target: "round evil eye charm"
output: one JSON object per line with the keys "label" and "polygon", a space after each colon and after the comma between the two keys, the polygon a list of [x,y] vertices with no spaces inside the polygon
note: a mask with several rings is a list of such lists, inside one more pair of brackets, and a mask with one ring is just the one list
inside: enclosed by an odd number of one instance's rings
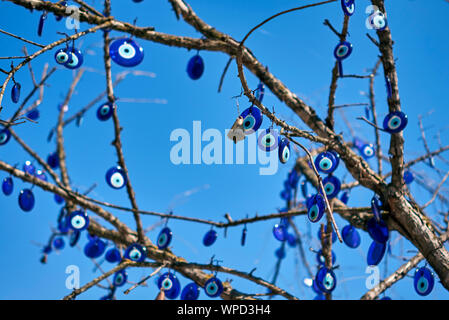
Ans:
{"label": "round evil eye charm", "polygon": [[338,60],[343,60],[347,58],[351,55],[353,48],[352,44],[346,41],[342,41],[344,42],[341,42],[335,47],[334,52],[334,57]]}
{"label": "round evil eye charm", "polygon": [[48,155],[47,160],[47,164],[53,169],[57,169],[59,166],[59,158],[57,153],[55,152]]}
{"label": "round evil eye charm", "polygon": [[35,203],[35,200],[33,192],[29,189],[24,189],[20,191],[20,192],[18,200],[19,206],[23,211],[27,212],[31,211],[34,207]]}
{"label": "round evil eye charm", "polygon": [[210,230],[204,235],[203,240],[203,245],[207,247],[210,246],[215,243],[216,240],[218,235],[216,231],[214,230]]}
{"label": "round evil eye charm", "polygon": [[63,65],[65,65],[71,58],[68,53],[67,48],[62,48],[58,50],[57,50],[54,57],[57,63]]}
{"label": "round evil eye charm", "polygon": [[385,13],[379,12],[381,11],[377,11],[371,15],[368,20],[369,24],[373,29],[378,30],[384,30],[387,26],[388,25],[387,20],[384,14]]}
{"label": "round evil eye charm", "polygon": [[338,162],[335,156],[332,152],[327,151],[319,154],[318,155],[315,159],[314,163],[316,168],[319,172],[326,173],[328,174],[334,172],[337,168]]}
{"label": "round evil eye charm", "polygon": [[367,256],[367,264],[370,265],[377,265],[380,263],[384,256],[386,251],[387,244],[385,243],[380,243],[376,241],[373,241],[369,248]]}
{"label": "round evil eye charm", "polygon": [[354,14],[355,10],[355,0],[341,0],[341,3],[342,9],[345,15],[350,16],[351,16]]}
{"label": "round evil eye charm", "polygon": [[119,189],[123,188],[126,184],[127,180],[125,172],[120,166],[110,168],[106,173],[106,176],[105,176],[107,184],[111,187],[115,189]]}
{"label": "round evil eye charm", "polygon": [[11,99],[13,103],[18,103],[20,99],[21,86],[20,83],[15,83],[12,88],[11,91]]}
{"label": "round evil eye charm", "polygon": [[377,221],[377,219],[376,218],[372,218],[366,223],[367,230],[371,238],[375,241],[381,243],[385,243],[388,241],[389,237],[389,230],[385,222],[382,220]]}
{"label": "round evil eye charm", "polygon": [[332,292],[335,288],[337,283],[337,280],[335,274],[332,270],[325,267],[321,267],[318,271],[315,277],[315,279],[317,286],[321,292],[328,293]]}
{"label": "round evil eye charm", "polygon": [[187,66],[187,72],[189,77],[193,80],[198,80],[202,75],[204,71],[204,62],[200,55],[197,54],[190,59]]}
{"label": "round evil eye charm", "polygon": [[64,64],[65,67],[69,69],[78,69],[82,65],[84,60],[82,52],[78,49],[76,48],[69,47],[67,51],[67,53],[69,56],[69,57],[68,61]]}
{"label": "round evil eye charm", "polygon": [[110,44],[110,55],[112,60],[119,65],[125,67],[133,67],[139,65],[142,61],[144,57],[144,51],[142,47],[138,43],[132,39],[128,38],[122,38],[114,41]]}
{"label": "round evil eye charm", "polygon": [[163,274],[158,278],[157,284],[159,289],[164,291],[165,296],[169,299],[176,299],[180,293],[181,285],[177,277],[171,273],[168,272]]}
{"label": "round evil eye charm", "polygon": [[362,157],[366,160],[371,158],[374,157],[375,153],[375,150],[373,145],[371,144],[364,144],[359,150]]}
{"label": "round evil eye charm", "polygon": [[184,287],[181,293],[180,299],[183,300],[196,300],[199,298],[200,290],[199,286],[195,283],[193,282],[191,283],[190,283]]}
{"label": "round evil eye charm", "polygon": [[89,258],[97,258],[101,256],[105,251],[106,247],[106,243],[102,240],[99,238],[95,237],[95,238],[90,239],[88,243],[85,245],[84,250],[84,254]]}
{"label": "round evil eye charm", "polygon": [[159,249],[163,250],[167,248],[170,244],[172,239],[172,232],[169,227],[164,227],[160,232],[157,239],[157,245]]}
{"label": "round evil eye charm", "polygon": [[284,164],[289,160],[290,156],[290,144],[288,140],[289,139],[279,137],[278,146],[278,153],[279,161]]}
{"label": "round evil eye charm", "polygon": [[58,250],[62,250],[64,248],[65,244],[64,239],[61,237],[57,237],[53,239],[52,245],[54,249]]}
{"label": "round evil eye charm", "polygon": [[417,269],[414,275],[414,286],[415,290],[418,294],[422,296],[426,296],[432,292],[434,285],[434,277],[431,271],[426,267],[422,267],[418,269]]}
{"label": "round evil eye charm", "polygon": [[390,112],[384,119],[383,123],[383,127],[385,131],[391,134],[400,132],[407,126],[408,120],[408,119],[407,115],[402,112]]}
{"label": "round evil eye charm", "polygon": [[97,118],[101,121],[106,121],[112,117],[114,110],[115,106],[112,103],[108,102],[106,103],[105,103],[98,108],[96,114]]}
{"label": "round evil eye charm", "polygon": [[272,231],[274,236],[277,240],[282,242],[286,240],[288,235],[287,228],[284,224],[275,224]]}
{"label": "round evil eye charm", "polygon": [[0,145],[4,145],[10,140],[11,134],[9,130],[5,128],[0,130]]}
{"label": "round evil eye charm", "polygon": [[326,207],[325,201],[322,195],[321,194],[317,194],[313,196],[312,196],[308,202],[307,201],[308,212],[307,212],[309,220],[314,223],[318,222],[322,217],[325,211],[325,207]]}
{"label": "round evil eye charm", "polygon": [[70,214],[69,219],[69,226],[72,230],[77,231],[81,231],[86,229],[89,225],[89,218],[86,212],[79,210],[78,211],[74,211]]}
{"label": "round evil eye charm", "polygon": [[114,274],[113,281],[113,285],[116,287],[120,287],[127,283],[127,274],[125,270],[120,270]]}
{"label": "round evil eye charm", "polygon": [[359,233],[356,228],[349,224],[342,229],[342,237],[344,242],[347,246],[351,248],[358,248],[361,242],[361,238]]}
{"label": "round evil eye charm", "polygon": [[334,176],[330,175],[323,179],[323,183],[324,189],[328,198],[333,198],[337,196],[340,191],[341,187],[341,183],[339,179]]}
{"label": "round evil eye charm", "polygon": [[213,277],[206,281],[206,282],[204,286],[204,289],[207,296],[212,297],[218,297],[223,291],[223,287],[222,283],[218,278],[214,277]]}
{"label": "round evil eye charm", "polygon": [[241,117],[243,118],[243,130],[245,135],[247,135],[251,134],[255,132],[259,129],[261,125],[263,120],[261,110],[254,106],[251,106],[242,112],[240,116]]}
{"label": "round evil eye charm", "polygon": [[111,263],[116,263],[121,261],[121,256],[120,251],[116,248],[111,248],[106,252],[105,257],[106,261],[110,262]]}
{"label": "round evil eye charm", "polygon": [[14,188],[14,184],[12,179],[11,177],[7,177],[3,179],[2,186],[2,191],[4,194],[4,195],[8,196],[12,194]]}
{"label": "round evil eye charm", "polygon": [[275,150],[278,146],[278,131],[271,128],[269,128],[265,130],[259,135],[258,141],[258,145],[261,150],[269,152],[270,151]]}
{"label": "round evil eye charm", "polygon": [[404,171],[404,173],[403,178],[406,185],[411,184],[414,180],[414,176],[412,172],[408,170]]}
{"label": "round evil eye charm", "polygon": [[143,262],[146,258],[146,254],[147,250],[146,247],[139,245],[141,244],[134,243],[129,246],[126,250],[124,254],[124,257],[135,262]]}

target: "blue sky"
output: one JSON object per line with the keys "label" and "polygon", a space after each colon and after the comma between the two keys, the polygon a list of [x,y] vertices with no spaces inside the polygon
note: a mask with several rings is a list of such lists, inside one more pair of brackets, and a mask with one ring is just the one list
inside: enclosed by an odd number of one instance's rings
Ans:
{"label": "blue sky", "polygon": [[[145,51],[145,60],[135,69],[154,73],[155,77],[129,76],[115,89],[118,98],[159,99],[167,103],[119,103],[119,117],[124,130],[122,134],[125,156],[140,209],[166,212],[178,195],[188,190],[200,190],[175,202],[174,213],[182,215],[223,221],[227,211],[235,220],[250,215],[272,213],[284,205],[279,195],[288,172],[294,164],[293,158],[274,175],[261,177],[258,165],[173,165],[170,160],[170,151],[174,144],[169,138],[172,131],[180,127],[192,132],[193,121],[201,121],[202,129],[215,128],[222,132],[232,124],[237,114],[235,103],[231,98],[241,92],[235,64],[230,66],[221,94],[217,93],[218,82],[228,57],[220,53],[200,52],[205,62],[205,73],[199,81],[190,81],[185,71],[188,60],[195,52],[139,40]],[[449,139],[446,120],[448,116],[449,36],[444,24],[449,13],[449,5],[443,0],[388,1],[388,21],[392,31],[402,105],[410,120],[405,132],[406,162],[424,153],[417,124],[419,115],[433,112],[423,119],[431,149],[439,148],[435,136],[439,130],[443,143]],[[18,190],[29,186],[15,179],[16,189],[11,197],[0,196],[1,212],[0,235],[1,269],[3,276],[0,299],[58,299],[70,292],[65,286],[67,265],[79,265],[82,285],[95,277],[92,263],[77,248],[68,248],[50,255],[46,266],[39,262],[41,248],[34,243],[46,243],[59,211],[51,195],[35,187],[36,205],[31,213],[21,212],[17,204]],[[270,22],[253,34],[246,44],[263,64],[324,118],[334,58],[332,52],[339,39],[322,23],[327,18],[339,30],[342,24],[343,14],[338,3],[289,14]],[[223,265],[246,271],[258,267],[254,275],[271,279],[276,261],[274,251],[281,245],[270,233],[275,220],[249,225],[247,245],[242,248],[239,243],[242,227],[229,229],[226,239],[221,229],[217,241],[212,247],[204,248],[200,240],[209,227],[172,220],[168,223],[174,233],[173,252],[191,261],[208,263],[212,255],[223,261]],[[95,116],[96,106],[86,114],[82,126],[69,125],[65,130],[67,163],[74,188],[83,191],[95,183],[99,184],[90,196],[129,207],[126,190],[113,190],[104,183],[105,171],[116,163],[115,149],[111,146],[113,131],[112,122],[99,122]],[[255,25],[273,14],[312,1],[207,1],[193,0],[188,3],[207,22],[239,40]],[[44,158],[54,150],[56,144],[45,139],[57,118],[57,106],[63,99],[73,76],[71,71],[59,67],[46,86],[38,124],[23,124],[15,131]],[[195,37],[201,36],[184,22],[176,20],[168,1],[144,1],[138,4],[128,1],[113,1],[112,15],[121,20],[131,21],[137,17],[138,26],[154,26],[157,31]],[[338,286],[334,293],[334,299],[357,299],[366,291],[365,282],[366,254],[371,241],[364,233],[359,249],[350,249],[341,244],[336,244]],[[69,105],[68,116],[83,107],[105,89],[100,32],[76,41],[85,54],[84,66],[88,68]],[[63,22],[56,22],[51,14],[47,19],[42,37],[37,37],[38,12],[31,13],[8,2],[0,2],[0,28],[45,45],[59,38],[56,32],[68,32]],[[365,27],[365,7],[371,2],[358,0],[356,14],[351,18],[348,39],[354,46],[353,54],[344,63],[345,73],[364,74],[377,62],[378,50],[364,34],[376,35]],[[295,248],[288,248],[277,284],[302,299],[312,299],[315,293],[302,282],[307,275]],[[368,80],[341,79],[336,97],[336,104],[367,102]],[[364,115],[363,107],[345,108],[345,116],[360,138],[373,142],[373,129],[355,118]],[[314,265],[314,255],[308,248],[320,248],[315,236],[318,225],[311,225],[305,217],[294,219],[303,235],[309,261]],[[264,104],[274,108],[278,116],[304,129],[304,123],[270,93],[266,92]],[[31,159],[14,141],[0,148],[0,158],[10,164],[21,163]],[[386,293],[394,299],[420,299],[413,289],[413,278],[405,278]],[[22,42],[0,34],[1,56],[21,55]],[[117,299],[153,299],[158,292],[153,280],[148,287],[137,288],[127,297],[119,291]],[[377,76],[375,85],[377,106],[380,120],[388,113],[382,76]],[[395,232],[391,235],[394,255],[412,256],[411,246]],[[229,278],[239,291],[257,293],[266,290],[244,280],[219,274],[222,280]],[[348,204],[352,206],[367,206],[373,194],[364,190],[354,190]],[[45,63],[56,66],[52,51],[33,61],[33,69],[39,77]],[[21,83],[24,97],[32,85],[27,68],[22,68],[14,77]],[[389,274],[403,262],[389,256],[380,265],[382,275]],[[4,97],[2,118],[11,116],[15,109],[8,94]],[[414,183],[410,188],[423,204],[432,196]],[[438,282],[428,299],[448,299],[447,293]],[[413,170],[438,183],[438,177],[423,164]],[[104,294],[103,289],[92,289],[79,299],[97,299]],[[349,131],[338,113],[336,130],[349,139]],[[129,279],[136,282],[150,270],[129,270]],[[132,227],[135,223],[129,213],[114,212]],[[347,182],[352,180],[342,165],[336,174]],[[158,218],[144,216],[143,223],[147,227],[159,222]],[[389,135],[382,134],[383,152],[388,153]],[[247,72],[249,84],[255,88],[259,81]],[[113,76],[126,69],[113,64]],[[147,235],[154,241],[159,231],[157,227]],[[240,112],[249,105],[243,97],[240,101]],[[0,60],[0,67],[6,70],[11,62]],[[429,213],[435,213],[441,207],[430,206]],[[447,165],[437,161],[443,172],[448,170]],[[88,1],[100,9],[102,1]],[[104,261],[102,268],[108,270],[113,266]],[[338,218],[340,230],[347,223]],[[81,249],[88,240],[82,235]],[[27,44],[30,53],[37,49]],[[190,281],[181,277],[183,286]],[[265,118],[262,128],[269,126]],[[369,163],[376,169],[375,161]]]}

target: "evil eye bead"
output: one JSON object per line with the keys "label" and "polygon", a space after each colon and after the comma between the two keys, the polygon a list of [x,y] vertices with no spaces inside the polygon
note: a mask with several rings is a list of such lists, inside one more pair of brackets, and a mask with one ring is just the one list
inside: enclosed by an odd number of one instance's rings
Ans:
{"label": "evil eye bead", "polygon": [[339,179],[334,176],[327,176],[324,180],[323,178],[323,183],[324,189],[328,198],[333,198],[337,196],[340,191],[341,187],[341,183]]}
{"label": "evil eye bead", "polygon": [[216,240],[218,235],[216,231],[214,230],[209,230],[205,235],[203,238],[203,245],[207,247],[210,246],[215,243]]}
{"label": "evil eye bead", "polygon": [[364,159],[368,159],[372,158],[375,154],[374,146],[371,144],[365,144],[360,148],[360,152],[362,156]]}
{"label": "evil eye bead", "polygon": [[256,107],[255,106],[251,106],[242,112],[240,116],[241,117],[243,118],[243,130],[245,135],[248,135],[252,133],[257,131],[260,127],[262,123],[263,118],[262,117],[261,111]]}
{"label": "evil eye bead", "polygon": [[414,277],[414,286],[415,290],[419,295],[423,296],[427,296],[433,290],[434,284],[434,277],[429,269],[425,267],[421,267],[421,268],[416,270]]}
{"label": "evil eye bead", "polygon": [[218,278],[214,277],[212,277],[205,283],[204,288],[206,295],[210,297],[218,297],[223,291],[223,287],[222,283]]}
{"label": "evil eye bead", "polygon": [[342,9],[345,15],[350,16],[351,16],[354,14],[355,10],[355,0],[341,0],[341,3]]}
{"label": "evil eye bead", "polygon": [[70,47],[69,48],[67,51],[69,57],[68,61],[64,64],[65,67],[69,69],[77,69],[82,65],[84,60],[82,52],[78,49]]}
{"label": "evil eye bead", "polygon": [[376,30],[384,30],[387,26],[388,25],[387,20],[384,14],[385,13],[379,12],[381,11],[376,11],[369,19],[369,24]]}
{"label": "evil eye bead", "polygon": [[38,36],[42,36],[43,29],[45,21],[47,17],[47,12],[43,12],[40,17],[38,25],[38,29],[37,32]]}
{"label": "evil eye bead", "polygon": [[53,153],[51,153],[47,158],[47,164],[53,169],[57,169],[59,166],[59,158],[57,153],[55,152]]}
{"label": "evil eye bead", "polygon": [[275,256],[280,260],[281,260],[285,258],[286,254],[285,250],[283,246],[282,246],[276,250],[275,251]]}
{"label": "evil eye bead", "polygon": [[259,148],[264,151],[268,152],[274,150],[278,147],[278,135],[277,131],[270,128],[269,128],[259,135],[258,142]]}
{"label": "evil eye bead", "polygon": [[308,202],[308,217],[311,222],[315,223],[319,221],[322,217],[325,211],[325,207],[326,207],[325,201],[321,194],[315,194]]}
{"label": "evil eye bead", "polygon": [[200,55],[197,54],[190,59],[187,66],[187,72],[189,77],[193,80],[198,80],[202,75],[204,71],[204,62]]}
{"label": "evil eye bead", "polygon": [[18,103],[18,102],[20,99],[21,86],[20,83],[15,83],[12,88],[11,91],[11,99],[13,103]]}
{"label": "evil eye bead", "polygon": [[7,177],[3,179],[2,186],[2,191],[4,194],[4,195],[8,196],[12,194],[14,188],[14,184],[12,179],[11,177]]}
{"label": "evil eye bead", "polygon": [[58,237],[54,238],[54,239],[52,243],[53,248],[55,248],[57,250],[62,250],[64,248],[65,244],[64,239],[61,237]]}
{"label": "evil eye bead", "polygon": [[64,65],[68,62],[71,57],[68,52],[66,48],[61,49],[57,50],[54,57],[57,63],[63,65]]}
{"label": "evil eye bead", "polygon": [[64,198],[57,194],[54,194],[54,199],[57,204],[63,204],[65,200]]}
{"label": "evil eye bead", "polygon": [[129,38],[124,38],[113,41],[110,45],[110,55],[112,60],[119,65],[125,67],[133,67],[139,65],[142,61],[144,57],[144,51],[142,47],[135,41]]}
{"label": "evil eye bead", "polygon": [[26,117],[32,120],[38,120],[40,116],[40,113],[38,109],[36,108],[34,109],[33,109],[28,112],[27,111]]}
{"label": "evil eye bead", "polygon": [[414,176],[412,172],[407,170],[405,172],[404,170],[404,175],[403,177],[405,184],[411,184],[414,180]]}
{"label": "evil eye bead", "polygon": [[342,193],[340,197],[340,201],[342,201],[346,206],[349,200],[349,193],[350,192],[346,191]]}
{"label": "evil eye bead", "polygon": [[283,224],[275,224],[272,231],[274,236],[277,240],[282,242],[286,240],[287,238],[287,227]]}
{"label": "evil eye bead", "polygon": [[245,246],[246,242],[247,234],[247,229],[245,226],[243,230],[242,229],[241,242],[240,240],[241,246]]}
{"label": "evil eye bead", "polygon": [[70,247],[74,247],[78,242],[80,238],[81,232],[77,231],[75,231],[71,233],[69,237],[69,243]]}
{"label": "evil eye bead", "polygon": [[382,220],[377,221],[375,218],[371,218],[367,223],[367,230],[371,238],[375,241],[381,243],[385,243],[388,241],[389,237],[389,230],[385,222]]}
{"label": "evil eye bead", "polygon": [[30,189],[24,189],[20,191],[20,192],[18,200],[19,206],[23,211],[28,212],[32,210],[35,204],[35,199],[33,193]]}
{"label": "evil eye bead", "polygon": [[386,251],[387,244],[385,243],[380,243],[376,241],[373,241],[369,248],[367,258],[367,264],[371,266],[372,265],[377,265],[380,263],[384,256]]}
{"label": "evil eye bead", "polygon": [[26,161],[22,167],[24,172],[30,175],[35,175],[36,171],[36,170],[35,166],[30,162],[32,161]]}
{"label": "evil eye bead", "polygon": [[337,280],[335,274],[332,270],[325,267],[321,267],[318,271],[316,275],[315,280],[320,291],[325,292],[323,293],[328,293],[332,292],[335,288],[337,283]]}
{"label": "evil eye bead", "polygon": [[178,296],[181,290],[181,285],[178,279],[175,275],[172,274],[167,272],[162,275],[158,278],[158,287],[159,289],[164,291],[165,296],[169,299],[176,299]]}
{"label": "evil eye bead", "polygon": [[373,214],[377,221],[380,221],[381,219],[381,211],[382,203],[378,195],[374,195],[372,199],[371,200],[371,207]]}
{"label": "evil eye bead", "polygon": [[84,254],[89,258],[97,258],[104,254],[106,248],[106,244],[104,241],[97,237],[93,238],[91,238],[84,248]]}
{"label": "evil eye bead", "polygon": [[86,212],[80,210],[78,211],[73,211],[70,216],[69,219],[69,226],[72,230],[79,231],[86,230],[89,225],[89,218]]}
{"label": "evil eye bead", "polygon": [[353,48],[352,44],[346,41],[342,41],[344,42],[341,42],[335,47],[334,52],[334,57],[338,60],[343,60],[347,58],[351,55]]}
{"label": "evil eye bead", "polygon": [[125,270],[120,270],[114,274],[113,281],[113,285],[116,287],[120,287],[127,283],[127,274]]}
{"label": "evil eye bead", "polygon": [[0,130],[0,145],[4,145],[10,140],[11,134],[9,130],[10,129],[4,129]]}
{"label": "evil eye bead", "polygon": [[[320,266],[324,266],[325,264],[325,258],[323,254],[322,250],[319,250],[316,254],[316,258],[317,262]],[[332,263],[331,261],[332,265],[334,265],[336,261],[336,256],[333,250],[331,253],[332,259],[331,257]]]}
{"label": "evil eye bead", "polygon": [[287,138],[279,138],[278,146],[279,145],[278,151],[279,161],[284,164],[289,160],[290,156],[290,144]]}
{"label": "evil eye bead", "polygon": [[160,232],[157,239],[157,245],[159,249],[163,250],[167,248],[170,244],[172,239],[172,232],[168,227],[164,227]]}
{"label": "evil eye bead", "polygon": [[263,102],[262,101],[264,97],[265,89],[265,87],[263,83],[259,83],[257,88],[256,94],[256,98],[259,102]]}
{"label": "evil eye bead", "polygon": [[143,262],[146,258],[146,247],[140,245],[136,243],[134,243],[127,248],[124,255],[125,258],[131,260],[135,262]]}
{"label": "evil eye bead", "polygon": [[180,299],[183,300],[196,300],[199,298],[200,290],[199,286],[195,283],[193,282],[191,283],[190,283],[184,287],[181,293]]}
{"label": "evil eye bead", "polygon": [[46,175],[44,171],[40,170],[37,170],[35,173],[35,177],[36,177],[41,180],[47,182],[48,180]]}
{"label": "evil eye bead", "polygon": [[106,121],[112,117],[114,110],[114,106],[112,103],[108,102],[100,106],[97,110],[96,117],[101,121]]}
{"label": "evil eye bead", "polygon": [[121,261],[121,256],[120,251],[116,248],[111,248],[106,252],[105,257],[106,261],[110,262],[111,263],[115,263]]}
{"label": "evil eye bead", "polygon": [[361,242],[361,238],[359,233],[355,227],[349,224],[342,229],[342,237],[344,242],[347,246],[351,248],[358,248]]}
{"label": "evil eye bead", "polygon": [[391,112],[393,113],[389,113],[384,119],[383,124],[383,129],[389,133],[397,133],[401,131],[406,127],[408,122],[408,118],[407,115],[402,112]]}
{"label": "evil eye bead", "polygon": [[337,161],[333,153],[329,152],[324,152],[322,153],[321,153],[316,157],[314,162],[315,166],[319,172],[326,173],[330,173],[334,172],[337,168]]}
{"label": "evil eye bead", "polygon": [[125,172],[120,166],[116,166],[109,169],[106,173],[106,181],[109,186],[115,189],[119,189],[123,188],[126,184],[127,180],[126,177]]}

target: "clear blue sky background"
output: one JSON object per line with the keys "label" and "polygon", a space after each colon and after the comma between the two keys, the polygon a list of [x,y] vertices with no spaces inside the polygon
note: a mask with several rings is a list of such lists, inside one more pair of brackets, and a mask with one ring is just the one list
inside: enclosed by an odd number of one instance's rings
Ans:
{"label": "clear blue sky background", "polygon": [[[204,165],[176,166],[170,162],[170,133],[178,127],[192,131],[192,121],[201,120],[203,129],[214,128],[222,131],[231,125],[237,113],[232,97],[241,92],[234,62],[230,67],[221,94],[217,93],[218,82],[228,57],[220,53],[200,52],[207,65],[203,77],[197,81],[189,80],[185,71],[187,62],[194,52],[138,40],[145,50],[145,60],[135,69],[153,72],[156,78],[130,76],[116,88],[118,98],[165,99],[167,104],[119,103],[119,111],[125,155],[139,206],[143,209],[165,212],[177,195],[196,188],[202,190],[178,202],[174,210],[176,214],[223,221],[226,211],[235,219],[248,215],[272,213],[284,205],[279,196],[284,179],[294,163],[293,158],[273,176],[259,176],[259,165]],[[439,147],[434,135],[440,130],[443,143],[449,139],[446,121],[448,117],[449,37],[446,26],[449,4],[442,0],[388,1],[388,21],[392,31],[403,110],[409,115],[409,124],[405,132],[406,161],[424,153],[417,125],[418,115],[434,110],[424,121],[432,150]],[[30,186],[15,179],[16,189],[11,197],[0,196],[0,270],[3,276],[0,299],[59,299],[70,292],[65,286],[65,267],[73,264],[80,267],[82,285],[99,275],[79,248],[68,248],[50,255],[46,265],[39,263],[41,248],[34,244],[47,242],[59,210],[51,195],[35,187],[36,205],[32,213],[23,213],[17,206],[19,189]],[[332,52],[339,39],[322,23],[327,17],[337,29],[341,28],[343,17],[339,2],[286,15],[262,27],[246,43],[262,63],[324,118],[334,58]],[[189,260],[207,264],[213,254],[227,266],[246,271],[258,267],[254,275],[271,279],[276,261],[274,252],[280,244],[270,233],[275,220],[248,226],[247,247],[239,244],[242,227],[229,229],[226,239],[221,229],[217,243],[206,249],[200,241],[208,226],[170,220],[169,225],[174,233],[173,252]],[[82,126],[69,125],[65,131],[68,167],[74,188],[83,191],[96,182],[98,186],[90,195],[102,200],[129,207],[125,189],[114,191],[104,183],[104,172],[117,162],[112,144],[113,132],[112,122],[100,123],[95,116],[96,107],[86,114]],[[191,0],[190,5],[204,20],[239,40],[257,23],[277,12],[311,2],[287,0],[269,1],[213,1]],[[38,124],[23,124],[15,129],[43,158],[55,149],[55,142],[47,142],[47,134],[57,120],[57,106],[65,95],[73,75],[69,70],[59,68],[48,82]],[[200,37],[189,25],[176,20],[168,1],[147,1],[137,4],[129,0],[114,0],[112,13],[118,19],[130,21],[137,17],[139,26],[153,26],[159,31],[172,34]],[[334,299],[358,299],[365,291],[366,254],[371,240],[363,233],[361,247],[349,250],[344,244],[336,244],[338,286],[334,293]],[[76,42],[85,52],[84,66],[89,68],[70,102],[69,116],[84,106],[105,89],[100,32]],[[31,13],[8,2],[0,2],[0,28],[46,45],[60,37],[56,32],[68,32],[63,22],[56,22],[52,14],[48,16],[41,39],[37,36],[38,12]],[[345,73],[364,74],[377,62],[378,50],[364,34],[376,35],[365,27],[365,7],[371,2],[358,0],[356,12],[350,22],[350,40],[355,47],[352,56],[344,62]],[[288,248],[277,284],[301,298],[310,299],[316,295],[302,283],[307,274],[299,258],[297,249]],[[344,79],[339,81],[336,104],[368,102],[362,93],[368,90],[368,80]],[[308,257],[315,271],[314,255],[308,248],[320,248],[315,236],[319,224],[311,225],[306,218],[298,216],[295,220],[303,235]],[[363,108],[345,109],[346,117],[361,138],[373,142],[373,129],[355,118],[364,114]],[[12,140],[0,149],[0,159],[11,164],[22,163],[31,158]],[[420,299],[413,289],[413,278],[405,278],[386,293],[394,299]],[[276,106],[277,115],[303,128],[303,123],[268,91],[264,101],[267,106]],[[22,42],[0,33],[1,56],[21,55]],[[140,287],[127,297],[119,290],[117,299],[153,299],[158,292],[153,280],[149,287]],[[377,107],[382,120],[387,111],[383,76],[377,76],[375,86]],[[394,232],[391,236],[393,254],[409,257],[415,254],[409,244]],[[349,204],[355,206],[368,206],[372,193],[354,189]],[[232,276],[234,286],[244,292],[261,293],[267,290]],[[33,61],[34,72],[39,76],[45,63],[55,66],[52,51]],[[379,265],[383,276],[395,270],[403,262],[390,256]],[[32,85],[27,68],[23,68],[14,77],[21,83],[24,97]],[[11,116],[16,107],[9,101],[10,84],[3,102],[2,119]],[[415,184],[410,188],[421,203],[427,202],[431,195]],[[448,299],[447,293],[438,282],[428,299]],[[439,180],[424,164],[413,169],[434,181]],[[105,294],[102,289],[92,289],[79,299],[96,299]],[[149,270],[128,271],[130,280],[135,281],[148,274]],[[338,113],[337,128],[349,139],[349,132]],[[129,213],[113,212],[133,227],[134,223]],[[143,216],[143,224],[148,227],[158,222],[158,218]],[[342,165],[337,175],[346,181],[352,180]],[[383,151],[388,152],[388,135],[382,133]],[[259,81],[247,72],[250,85],[255,88]],[[148,234],[153,241],[159,232],[157,228]],[[125,69],[113,64],[113,75]],[[0,67],[7,69],[10,61],[0,61]],[[87,1],[100,9],[102,1]],[[108,270],[113,266],[104,261],[101,268]],[[80,242],[81,250],[87,241],[85,233]],[[244,99],[240,99],[241,110],[248,105]],[[448,171],[447,165],[437,162],[443,171]],[[347,223],[338,218],[340,230]],[[441,207],[430,206],[429,213],[434,212]],[[218,274],[222,280],[231,279],[228,275]],[[31,53],[37,49],[31,45],[26,45]],[[181,277],[182,285],[190,281]],[[375,168],[374,159],[369,163]]]}

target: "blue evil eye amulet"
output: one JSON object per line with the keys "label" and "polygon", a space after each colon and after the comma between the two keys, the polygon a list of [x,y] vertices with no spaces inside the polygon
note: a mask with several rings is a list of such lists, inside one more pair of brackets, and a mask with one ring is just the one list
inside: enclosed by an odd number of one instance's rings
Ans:
{"label": "blue evil eye amulet", "polygon": [[355,0],[341,0],[341,3],[342,9],[345,15],[350,16],[351,16],[354,14],[355,10]]}
{"label": "blue evil eye amulet", "polygon": [[251,134],[255,132],[259,129],[261,125],[263,120],[261,110],[254,106],[251,106],[243,111],[240,116],[241,117],[243,118],[243,130],[245,135],[247,135]]}
{"label": "blue evil eye amulet", "polygon": [[417,269],[414,275],[414,286],[415,290],[418,294],[422,296],[426,296],[432,292],[434,285],[434,277],[431,271],[426,267],[422,267],[418,269]]}
{"label": "blue evil eye amulet", "polygon": [[142,47],[134,40],[130,38],[123,38],[112,41],[109,48],[110,52],[110,56],[113,61],[119,65],[125,67],[133,67],[139,65],[143,61],[144,55],[144,51]]}
{"label": "blue evil eye amulet", "polygon": [[314,223],[318,222],[322,217],[325,211],[326,206],[325,201],[322,195],[321,194],[317,194],[313,196],[307,201],[307,204],[308,212],[307,212],[309,220]]}
{"label": "blue evil eye amulet", "polygon": [[198,80],[202,75],[204,71],[205,65],[204,67],[204,62],[202,58],[199,54],[197,54],[190,59],[187,65],[187,73],[189,77],[193,80]]}
{"label": "blue evil eye amulet", "polygon": [[173,234],[170,228],[166,227],[164,227],[160,232],[157,239],[157,245],[159,249],[163,250],[167,248],[170,244],[172,239]]}
{"label": "blue evil eye amulet", "polygon": [[106,182],[110,187],[115,189],[119,189],[123,188],[126,184],[127,180],[125,172],[120,166],[110,168],[106,173],[106,177],[105,175]]}
{"label": "blue evil eye amulet", "polygon": [[82,65],[84,60],[82,52],[79,49],[71,47],[66,47],[68,48],[63,48],[58,50],[55,54],[55,59],[57,63],[64,66],[69,69],[77,69]]}
{"label": "blue evil eye amulet", "polygon": [[124,254],[124,257],[135,262],[143,262],[146,258],[147,251],[146,247],[136,243],[129,245]]}
{"label": "blue evil eye amulet", "polygon": [[206,282],[204,286],[204,290],[207,296],[212,297],[218,297],[223,291],[223,286],[221,281],[216,277],[213,277],[206,281]]}
{"label": "blue evil eye amulet", "polygon": [[383,127],[385,131],[391,134],[401,132],[407,126],[408,122],[408,118],[406,114],[402,112],[396,111],[398,112],[392,112],[387,115],[384,119],[383,123]]}
{"label": "blue evil eye amulet", "polygon": [[158,278],[157,284],[159,289],[163,289],[164,291],[165,296],[169,299],[176,299],[178,296],[181,290],[181,285],[178,278],[173,274],[168,272],[163,274]]}

